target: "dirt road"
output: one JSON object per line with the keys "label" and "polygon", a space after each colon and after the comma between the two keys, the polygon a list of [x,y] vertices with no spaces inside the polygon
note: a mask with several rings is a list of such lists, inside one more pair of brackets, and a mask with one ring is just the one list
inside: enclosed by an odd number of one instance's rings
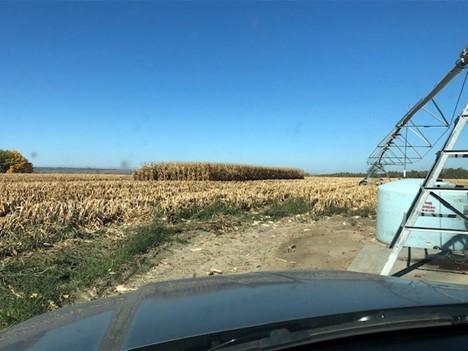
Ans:
{"label": "dirt road", "polygon": [[150,263],[152,267],[149,271],[132,276],[124,285],[118,285],[107,293],[111,295],[135,289],[150,282],[209,275],[269,270],[285,270],[293,268],[330,269],[346,269],[356,254],[366,243],[375,241],[375,221],[368,218],[336,216],[326,217],[316,221],[304,219],[299,216],[275,222],[256,223],[247,229],[218,234],[207,232],[194,232],[186,234],[186,242],[172,243],[159,253],[150,253]]}

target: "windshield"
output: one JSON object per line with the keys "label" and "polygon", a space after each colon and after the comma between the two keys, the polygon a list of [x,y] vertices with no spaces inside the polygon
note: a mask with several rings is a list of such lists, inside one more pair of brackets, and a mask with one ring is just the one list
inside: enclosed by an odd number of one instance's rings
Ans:
{"label": "windshield", "polygon": [[[0,329],[11,327],[38,315],[65,307],[138,290],[146,284],[185,278],[220,278],[242,273],[302,270],[345,270],[467,284],[465,272],[468,219],[466,152],[461,131],[468,116],[466,28],[466,2],[358,2],[142,1],[72,2],[0,2]],[[441,147],[445,158],[437,160]],[[436,262],[427,257],[437,253]]]}
{"label": "windshield", "polygon": [[[395,336],[397,331],[411,331],[415,336],[419,330],[424,330],[434,336],[446,327],[452,327],[452,332],[459,332],[466,336],[467,305],[453,305],[449,307],[435,306],[431,307],[399,309],[390,311],[363,311],[358,313],[338,314],[331,317],[323,317],[277,323],[236,330],[232,330],[187,338],[135,348],[131,350],[186,350],[207,349],[208,351],[221,350],[284,350],[303,345],[320,347],[316,344],[325,343],[330,340],[344,339],[363,335],[366,339],[371,339],[370,334],[376,333],[395,332],[390,338]],[[432,344],[440,346],[440,342],[435,336]],[[370,348],[368,344],[359,346],[365,346],[369,349],[379,349],[385,345]],[[424,348],[437,350],[428,343]],[[358,346],[359,342],[353,342],[349,344]],[[401,345],[394,345],[399,350]],[[350,349],[359,350],[356,346]]]}

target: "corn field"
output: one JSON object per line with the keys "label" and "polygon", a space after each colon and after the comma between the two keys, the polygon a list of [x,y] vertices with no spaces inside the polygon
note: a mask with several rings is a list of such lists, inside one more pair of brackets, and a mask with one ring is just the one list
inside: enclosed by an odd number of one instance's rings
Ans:
{"label": "corn field", "polygon": [[29,174],[25,175],[0,175],[0,256],[13,250],[17,251],[26,250],[26,239],[39,246],[45,242],[56,242],[64,239],[64,228],[94,231],[113,224],[130,224],[147,219],[158,209],[162,216],[168,218],[182,209],[201,208],[216,203],[243,209],[252,209],[290,198],[300,198],[309,202],[313,207],[313,211],[319,215],[325,213],[331,209],[375,209],[376,191],[375,186],[359,187],[357,178],[306,177],[300,180],[268,180],[241,182],[237,181],[224,182],[204,181],[134,181],[131,176],[119,175],[92,175]]}
{"label": "corn field", "polygon": [[255,180],[278,179],[304,179],[304,173],[301,169],[264,167],[243,165],[214,163],[148,163],[133,172],[133,176],[135,180],[165,180],[206,181],[236,181]]}

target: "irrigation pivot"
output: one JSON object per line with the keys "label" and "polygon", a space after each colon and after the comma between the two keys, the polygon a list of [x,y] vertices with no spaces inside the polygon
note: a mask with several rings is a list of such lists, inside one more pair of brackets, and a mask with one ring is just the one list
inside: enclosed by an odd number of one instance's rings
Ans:
{"label": "irrigation pivot", "polygon": [[[423,158],[425,154],[424,149],[431,149],[434,144],[427,135],[429,129],[439,128],[445,132],[450,126],[452,120],[447,119],[439,106],[434,99],[437,94],[455,77],[463,70],[468,67],[468,45],[461,52],[454,66],[437,84],[428,94],[421,99],[399,120],[391,131],[376,147],[367,160],[368,168],[366,176],[360,181],[359,185],[367,185],[368,179],[379,174],[386,174],[385,166],[404,166],[404,176],[405,176],[406,166]],[[415,121],[413,117],[420,110],[426,112],[429,118],[429,122],[422,123]],[[429,102],[433,104],[434,112],[424,109]],[[456,105],[457,107],[468,73],[464,79]]]}
{"label": "irrigation pivot", "polygon": [[[463,243],[463,249],[466,249],[466,238],[461,237],[468,235],[466,224],[468,220],[466,209],[466,202],[468,191],[468,187],[461,185],[455,185],[437,181],[448,158],[455,157],[468,158],[468,150],[453,149],[468,120],[468,104],[461,115],[456,119],[447,139],[440,152],[436,153],[436,158],[432,167],[421,185],[417,194],[405,215],[402,224],[396,232],[389,246],[392,249],[381,271],[380,275],[390,275],[394,266],[403,247],[413,247],[408,242],[410,235],[416,233],[422,238],[426,235],[434,234],[439,235],[439,242],[436,246],[427,248],[440,250],[437,255],[427,255],[423,260],[409,265],[410,259],[406,268],[393,274],[395,276],[401,276],[419,267],[440,255],[444,255],[452,251],[451,247],[455,246],[455,243]],[[428,224],[427,220],[424,226],[418,219],[427,215],[435,219]],[[448,198],[447,193],[455,193],[461,193],[457,204],[453,197]],[[426,245],[433,245],[430,236],[425,236]],[[454,227],[453,220],[458,221],[460,227]],[[442,213],[442,208],[449,212]],[[461,208],[455,207],[461,203]],[[440,213],[435,212],[438,207]],[[441,220],[446,216],[446,220]]]}

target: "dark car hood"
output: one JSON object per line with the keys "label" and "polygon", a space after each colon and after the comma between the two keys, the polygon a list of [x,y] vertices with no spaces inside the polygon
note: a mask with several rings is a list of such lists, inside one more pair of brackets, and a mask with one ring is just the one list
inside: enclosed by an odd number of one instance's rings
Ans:
{"label": "dark car hood", "polygon": [[186,337],[291,320],[354,312],[396,308],[468,303],[468,290],[464,286],[413,281],[395,278],[348,272],[312,271],[290,271],[286,272],[257,273],[230,275],[162,282],[150,284],[132,293],[63,308],[34,318],[0,332],[0,350],[77,350],[112,349],[119,350]]}

